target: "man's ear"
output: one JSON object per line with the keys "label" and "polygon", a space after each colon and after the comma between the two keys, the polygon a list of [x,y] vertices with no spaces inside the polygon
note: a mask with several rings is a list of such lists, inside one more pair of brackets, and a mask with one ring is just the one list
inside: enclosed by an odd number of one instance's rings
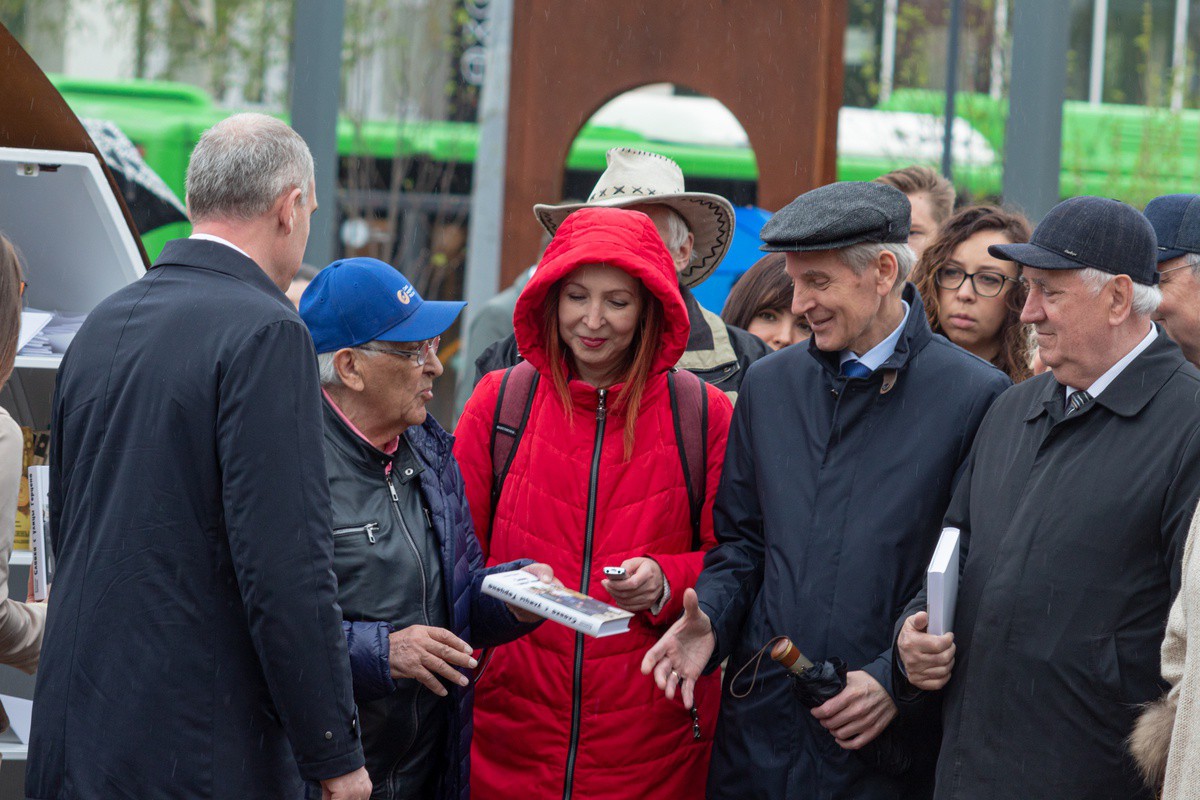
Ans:
{"label": "man's ear", "polygon": [[1134,287],[1132,279],[1127,275],[1122,274],[1116,276],[1105,285],[1108,293],[1108,312],[1110,325],[1115,327],[1124,323],[1132,313],[1132,307]]}
{"label": "man's ear", "polygon": [[301,188],[297,187],[282,196],[278,206],[277,216],[279,224],[284,230],[289,236],[295,229],[297,217],[296,212],[302,197]]}
{"label": "man's ear", "polygon": [[887,250],[882,250],[877,257],[877,267],[878,271],[877,284],[877,293],[884,298],[894,290],[898,275],[898,263],[894,254]]}
{"label": "man's ear", "polygon": [[368,357],[361,352],[351,348],[344,348],[339,350],[334,354],[333,363],[339,378],[344,386],[353,391],[361,392],[365,387],[365,379],[361,369],[364,359]]}

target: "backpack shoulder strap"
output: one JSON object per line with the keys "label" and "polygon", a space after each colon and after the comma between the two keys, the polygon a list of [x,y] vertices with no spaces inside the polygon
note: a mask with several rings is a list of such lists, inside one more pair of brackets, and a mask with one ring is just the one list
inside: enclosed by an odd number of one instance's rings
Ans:
{"label": "backpack shoulder strap", "polygon": [[693,550],[699,550],[701,542],[700,533],[706,486],[708,398],[704,381],[691,372],[674,369],[668,372],[668,385],[677,444],[688,493],[693,539]]}
{"label": "backpack shoulder strap", "polygon": [[501,383],[497,399],[490,444],[493,477],[491,496],[491,513],[493,517],[508,472],[527,423],[533,399],[540,376],[535,367],[524,360],[505,370]]}

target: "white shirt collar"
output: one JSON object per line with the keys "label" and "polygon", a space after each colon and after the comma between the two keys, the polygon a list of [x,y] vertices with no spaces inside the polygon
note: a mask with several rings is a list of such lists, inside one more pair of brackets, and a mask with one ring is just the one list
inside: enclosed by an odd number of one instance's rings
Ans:
{"label": "white shirt collar", "polygon": [[203,233],[192,233],[188,238],[209,241],[224,245],[233,249],[244,256],[253,260],[246,252],[236,245],[225,239],[215,235]]}
{"label": "white shirt collar", "polygon": [[891,334],[861,357],[849,350],[843,350],[840,355],[839,365],[851,360],[856,360],[874,372],[892,356],[903,331],[910,311],[910,306],[906,301],[901,300],[904,310],[904,314],[900,323]]}
{"label": "white shirt collar", "polygon": [[[1093,398],[1098,397],[1138,355],[1148,348],[1157,337],[1156,325],[1151,324],[1149,333],[1128,353],[1095,381],[1087,390],[1088,394]],[[1067,405],[1069,409],[1069,397],[1079,390],[1074,387],[1066,386],[1065,397],[1068,401]]]}

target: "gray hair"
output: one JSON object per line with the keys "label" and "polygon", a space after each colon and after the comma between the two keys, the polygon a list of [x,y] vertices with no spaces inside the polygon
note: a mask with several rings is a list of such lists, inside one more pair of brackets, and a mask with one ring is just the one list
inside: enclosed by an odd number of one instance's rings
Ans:
{"label": "gray hair", "polygon": [[667,207],[667,235],[663,241],[670,252],[675,253],[685,244],[690,231],[686,222],[682,215],[673,208]]}
{"label": "gray hair", "polygon": [[317,357],[320,385],[323,387],[339,387],[343,385],[334,362],[334,357],[337,351],[327,351],[329,352],[318,353]]}
{"label": "gray hair", "polygon": [[1192,272],[1195,277],[1200,278],[1200,254],[1192,253],[1187,253],[1184,257],[1186,258],[1185,265],[1191,267]]}
{"label": "gray hair", "polygon": [[[1132,313],[1139,316],[1150,316],[1156,311],[1162,299],[1162,292],[1159,287],[1133,282]],[[1080,276],[1093,295],[1098,295],[1103,289],[1116,275],[1092,268],[1081,268]]]}
{"label": "gray hair", "polygon": [[905,284],[916,262],[915,253],[907,243],[883,243],[863,242],[838,250],[839,259],[857,275],[861,275],[870,265],[876,261],[881,253],[886,251],[893,255],[897,263],[897,278],[892,291],[900,291]]}
{"label": "gray hair", "polygon": [[204,132],[190,157],[186,178],[186,196],[189,213],[193,223],[207,219],[252,219],[268,212],[280,196],[296,188],[301,190],[300,205],[307,203],[314,172],[312,155],[303,139],[285,123],[264,114],[244,113],[229,117]]}

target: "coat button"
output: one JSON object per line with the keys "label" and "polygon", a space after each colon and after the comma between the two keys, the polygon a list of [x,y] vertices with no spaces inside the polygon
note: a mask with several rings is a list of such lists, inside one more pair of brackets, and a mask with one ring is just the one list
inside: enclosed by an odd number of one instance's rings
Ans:
{"label": "coat button", "polygon": [[404,475],[407,477],[411,477],[415,471],[411,468],[406,468],[404,471]]}
{"label": "coat button", "polygon": [[334,737],[331,731],[326,731],[324,735],[326,740],[330,740]]}

